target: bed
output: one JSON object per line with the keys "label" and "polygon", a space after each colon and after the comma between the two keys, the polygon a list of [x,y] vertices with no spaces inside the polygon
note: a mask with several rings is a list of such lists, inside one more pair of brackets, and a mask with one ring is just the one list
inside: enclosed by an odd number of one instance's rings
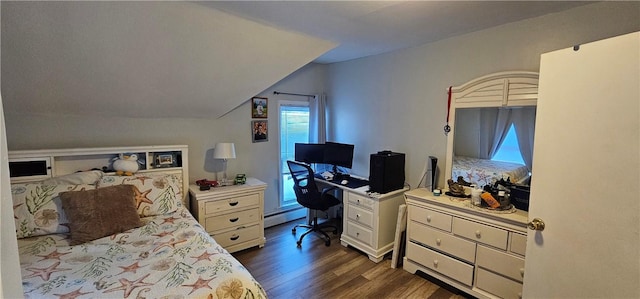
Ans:
{"label": "bed", "polygon": [[462,156],[454,156],[452,168],[452,178],[457,178],[461,176],[468,182],[477,184],[480,187],[487,185],[491,185],[501,179],[509,179],[511,182],[521,184],[527,181],[530,176],[528,168],[524,165],[515,163],[503,162],[475,158]]}
{"label": "bed", "polygon": [[12,193],[24,294],[26,298],[266,298],[265,291],[244,266],[216,242],[191,215],[184,203],[186,171],[175,167],[169,170],[142,171],[131,176],[118,176],[96,170],[57,176],[41,181],[12,183]]}

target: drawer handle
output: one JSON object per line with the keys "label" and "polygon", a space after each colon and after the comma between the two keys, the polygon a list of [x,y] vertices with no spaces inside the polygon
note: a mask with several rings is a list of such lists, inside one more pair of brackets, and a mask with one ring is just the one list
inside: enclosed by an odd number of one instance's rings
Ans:
{"label": "drawer handle", "polygon": [[438,260],[434,260],[433,263],[434,267],[436,267],[437,269],[438,265]]}
{"label": "drawer handle", "polygon": [[235,218],[229,219],[230,222],[235,222],[239,220],[239,218],[237,217]]}
{"label": "drawer handle", "polygon": [[356,214],[356,219],[360,219],[360,214]]}
{"label": "drawer handle", "polygon": [[431,222],[431,217],[429,214],[426,218],[427,222]]}
{"label": "drawer handle", "polygon": [[524,276],[524,268],[520,268],[520,273],[523,278]]}
{"label": "drawer handle", "polygon": [[481,231],[480,230],[476,230],[475,234],[477,238],[481,238]]}
{"label": "drawer handle", "polygon": [[360,199],[357,199],[357,203],[360,204]]}
{"label": "drawer handle", "polygon": [[517,297],[521,299],[522,297],[522,293],[519,292],[517,295],[519,296]]}
{"label": "drawer handle", "polygon": [[230,237],[230,240],[234,241],[238,239],[239,237],[239,235],[232,235],[234,236]]}
{"label": "drawer handle", "polygon": [[240,202],[236,201],[234,202],[229,202],[228,204],[231,206],[235,206]]}
{"label": "drawer handle", "polygon": [[436,239],[436,243],[439,247],[441,244],[441,239],[439,238]]}

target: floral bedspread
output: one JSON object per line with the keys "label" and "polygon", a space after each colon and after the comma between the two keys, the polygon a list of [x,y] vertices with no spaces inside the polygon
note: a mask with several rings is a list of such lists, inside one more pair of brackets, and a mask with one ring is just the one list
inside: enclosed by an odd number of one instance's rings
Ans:
{"label": "floral bedspread", "polygon": [[18,240],[25,298],[267,298],[263,288],[238,261],[212,239],[189,213],[186,209],[181,207],[176,212],[164,215],[142,218],[145,223],[142,227],[79,245],[69,246],[67,236],[63,234],[52,234]]}
{"label": "floral bedspread", "polygon": [[467,182],[474,183],[481,187],[487,185],[491,185],[502,178],[506,179],[509,178],[511,182],[519,182],[525,179],[529,176],[529,172],[526,166],[521,164],[495,161],[461,156],[454,156],[452,168],[452,178],[456,179],[458,176],[462,176]]}

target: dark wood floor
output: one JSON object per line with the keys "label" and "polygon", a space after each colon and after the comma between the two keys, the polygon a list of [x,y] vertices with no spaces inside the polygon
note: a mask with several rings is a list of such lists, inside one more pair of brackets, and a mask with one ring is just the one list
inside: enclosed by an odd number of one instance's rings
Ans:
{"label": "dark wood floor", "polygon": [[[296,248],[296,235],[292,234],[291,229],[296,222],[292,222],[265,229],[267,242],[264,248],[253,248],[234,253],[235,257],[244,264],[265,289],[269,298],[275,299],[282,298],[425,298],[433,299],[446,298],[465,298],[464,294],[458,295],[444,285],[440,286],[419,275],[413,275],[400,268],[392,269],[390,257],[377,264],[368,259],[367,255],[351,247],[344,247],[340,244],[339,235],[330,234],[332,238],[331,245],[327,248],[321,239],[313,235],[308,235],[303,239],[302,248]],[[298,229],[297,236],[303,233],[306,229]]]}

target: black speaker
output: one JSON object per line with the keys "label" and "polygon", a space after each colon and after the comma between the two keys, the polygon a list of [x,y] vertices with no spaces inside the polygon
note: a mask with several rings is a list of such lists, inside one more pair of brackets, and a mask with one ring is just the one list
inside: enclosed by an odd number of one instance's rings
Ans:
{"label": "black speaker", "polygon": [[375,154],[371,154],[370,159],[370,163],[369,184],[371,192],[386,193],[403,188],[405,179],[405,154],[388,151],[382,151]]}

